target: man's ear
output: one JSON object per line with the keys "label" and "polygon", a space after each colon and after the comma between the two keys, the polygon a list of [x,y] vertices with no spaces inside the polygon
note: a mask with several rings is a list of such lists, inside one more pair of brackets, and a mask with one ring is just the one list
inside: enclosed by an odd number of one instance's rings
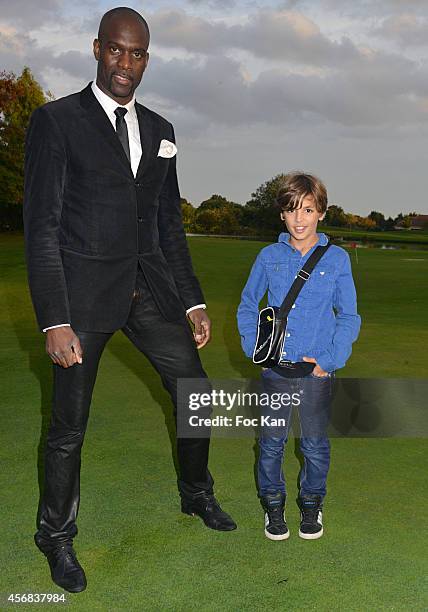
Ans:
{"label": "man's ear", "polygon": [[93,53],[96,60],[97,61],[99,61],[100,57],[100,42],[98,39],[94,39],[93,44]]}
{"label": "man's ear", "polygon": [[319,216],[319,221],[323,221],[326,215],[325,211],[320,218]]}

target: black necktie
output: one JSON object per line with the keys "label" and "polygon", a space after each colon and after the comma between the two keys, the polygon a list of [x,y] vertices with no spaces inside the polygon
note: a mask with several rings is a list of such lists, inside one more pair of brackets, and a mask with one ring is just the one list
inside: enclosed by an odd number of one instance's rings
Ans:
{"label": "black necktie", "polygon": [[114,112],[116,116],[116,132],[125,152],[128,159],[130,162],[130,153],[128,133],[125,117],[126,113],[128,112],[126,108],[121,107],[117,107]]}

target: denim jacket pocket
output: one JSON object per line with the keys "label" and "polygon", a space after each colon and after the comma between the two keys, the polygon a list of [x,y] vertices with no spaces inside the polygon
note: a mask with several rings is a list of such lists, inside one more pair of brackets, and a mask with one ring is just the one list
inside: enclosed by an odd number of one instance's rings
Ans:
{"label": "denim jacket pocket", "polygon": [[330,294],[333,292],[335,280],[335,269],[331,267],[323,266],[317,266],[313,271],[309,280],[308,281],[308,288],[311,294],[315,295],[320,294]]}
{"label": "denim jacket pocket", "polygon": [[289,270],[288,263],[280,262],[270,262],[266,264],[266,272],[269,284],[271,290],[279,289],[285,286],[288,280],[289,274]]}

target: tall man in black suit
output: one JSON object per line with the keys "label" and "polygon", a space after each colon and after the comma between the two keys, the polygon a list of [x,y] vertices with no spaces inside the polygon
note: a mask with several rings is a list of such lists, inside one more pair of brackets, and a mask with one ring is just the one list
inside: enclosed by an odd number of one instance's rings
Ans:
{"label": "tall man in black suit", "polygon": [[[49,561],[53,581],[73,593],[86,588],[86,578],[72,547],[79,504],[80,457],[99,360],[106,343],[116,330],[121,329],[136,347],[150,359],[175,404],[178,377],[206,378],[197,351],[210,339],[210,325],[200,287],[193,271],[181,219],[181,206],[176,174],[176,149],[172,125],[162,117],[136,102],[134,93],[148,64],[149,29],[141,15],[129,8],[117,8],[103,15],[93,49],[98,64],[96,81],[80,92],[39,107],[33,114],[27,137],[24,214],[29,283],[38,323],[46,335],[46,349],[54,364],[53,407],[45,458],[45,487],[36,542]],[[180,469],[179,484],[183,512],[200,515],[209,528],[228,531],[237,527],[231,518],[221,509],[213,494],[213,480],[207,468],[209,439],[179,439],[176,444]],[[196,328],[192,334],[185,313]]]}

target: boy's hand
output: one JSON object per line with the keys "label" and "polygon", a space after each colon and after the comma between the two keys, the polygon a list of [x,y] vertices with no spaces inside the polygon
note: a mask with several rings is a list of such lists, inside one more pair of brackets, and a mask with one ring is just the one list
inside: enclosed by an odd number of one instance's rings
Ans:
{"label": "boy's hand", "polygon": [[317,363],[315,358],[307,357],[303,357],[303,361],[312,363],[316,364],[314,369],[312,372],[313,375],[319,377],[324,377],[328,376],[328,372],[325,372]]}

